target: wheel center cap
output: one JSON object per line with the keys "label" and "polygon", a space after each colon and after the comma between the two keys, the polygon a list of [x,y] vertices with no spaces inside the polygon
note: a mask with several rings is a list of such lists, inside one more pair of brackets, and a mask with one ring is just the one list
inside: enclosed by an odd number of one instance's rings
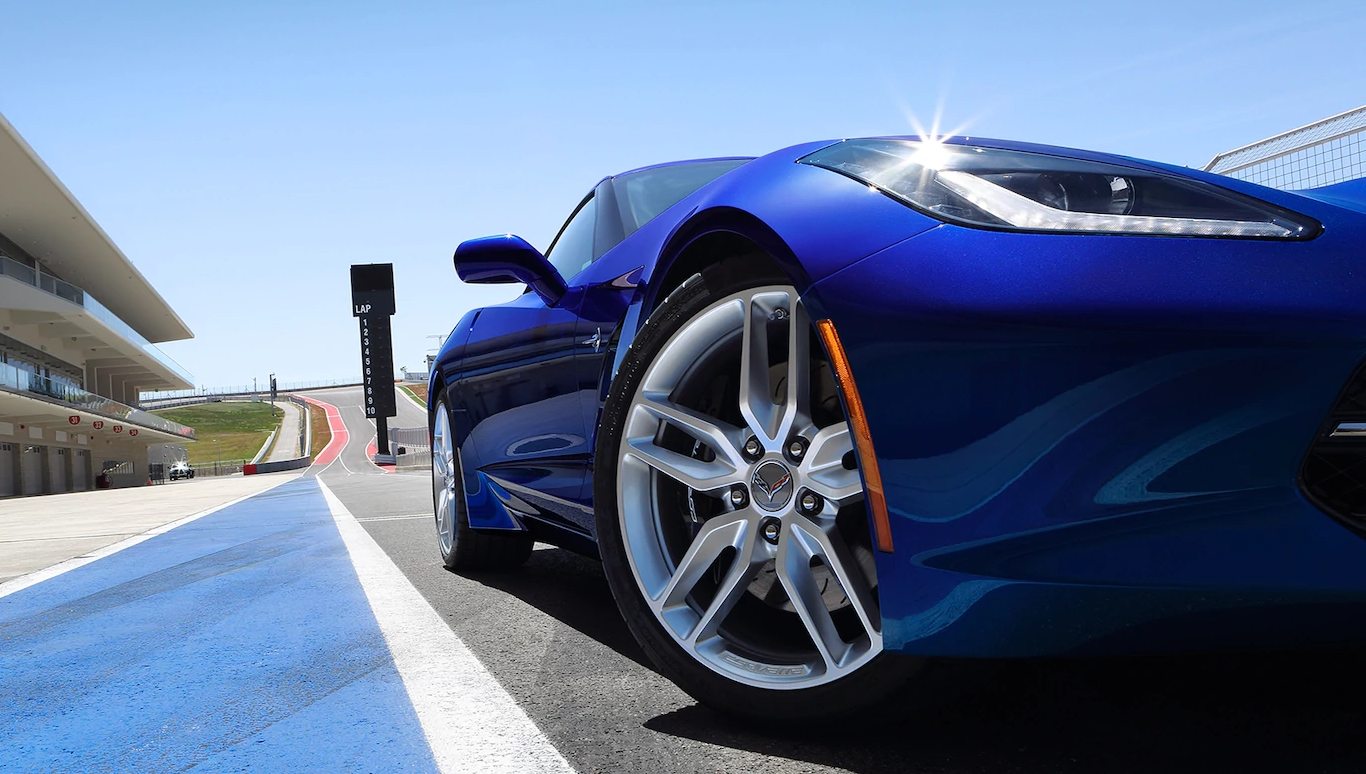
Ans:
{"label": "wheel center cap", "polygon": [[764,509],[770,511],[777,511],[785,507],[792,498],[794,489],[792,475],[787,466],[779,462],[771,460],[758,465],[751,476],[751,486],[754,492],[754,502]]}

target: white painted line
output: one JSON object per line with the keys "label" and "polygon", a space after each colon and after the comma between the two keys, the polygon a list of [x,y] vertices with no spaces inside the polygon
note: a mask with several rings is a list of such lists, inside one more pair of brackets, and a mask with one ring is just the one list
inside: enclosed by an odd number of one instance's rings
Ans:
{"label": "white painted line", "polygon": [[0,584],[0,598],[7,596],[85,565],[114,554],[154,537],[271,490],[299,477],[295,475],[286,477],[266,488],[209,508],[101,548],[88,554],[70,559],[52,566],[13,578]]}
{"label": "white painted line", "polygon": [[362,522],[388,521],[397,520],[424,519],[434,519],[434,515],[430,513],[419,513],[421,514],[390,515],[363,517],[356,517],[356,520]]}
{"label": "white painted line", "polygon": [[374,469],[380,473],[388,475],[393,474],[395,470],[386,470],[376,462],[370,454],[370,445],[374,443],[377,455],[378,451],[378,437],[377,426],[372,425],[375,430],[375,434],[366,443],[366,459]]}
{"label": "white painted line", "polygon": [[321,479],[317,481],[332,513],[371,608],[380,627],[437,764],[442,772],[574,772],[568,763],[504,689],[440,617]]}

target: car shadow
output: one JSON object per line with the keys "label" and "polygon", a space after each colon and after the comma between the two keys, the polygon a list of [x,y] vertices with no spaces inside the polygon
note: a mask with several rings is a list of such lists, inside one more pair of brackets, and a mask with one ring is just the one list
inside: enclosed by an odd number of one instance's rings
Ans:
{"label": "car shadow", "polygon": [[472,572],[461,573],[465,577],[515,597],[652,671],[656,671],[627,628],[618,610],[599,562],[562,548],[538,545],[525,564],[514,573]]}
{"label": "car shadow", "polygon": [[[694,705],[644,720],[645,729],[678,738],[867,774],[929,770],[948,772],[1200,772],[1225,771],[1366,772],[1366,651],[1335,651],[1013,661],[932,660],[890,701],[843,723],[793,726],[792,731],[747,726],[701,705]],[[648,669],[656,672],[622,622],[598,562],[563,549],[542,547],[518,573],[468,573],[464,576],[516,597]]]}
{"label": "car shadow", "polygon": [[[928,770],[950,772],[1060,772],[1366,771],[1366,672],[1362,668],[1363,652],[1316,653],[1004,662],[938,661],[929,663],[894,700],[825,734],[736,733],[732,722],[705,707],[692,706],[646,721],[645,726],[660,733],[869,774]],[[812,741],[834,737],[839,743]]]}

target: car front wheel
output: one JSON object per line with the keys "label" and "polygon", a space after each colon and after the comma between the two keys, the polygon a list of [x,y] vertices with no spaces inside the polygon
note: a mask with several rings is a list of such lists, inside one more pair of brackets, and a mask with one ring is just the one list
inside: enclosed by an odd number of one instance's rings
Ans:
{"label": "car front wheel", "polygon": [[630,629],[659,667],[695,698],[723,711],[765,721],[820,718],[848,714],[894,691],[917,666],[916,661],[883,653],[877,581],[862,484],[847,423],[833,375],[796,289],[780,281],[728,280],[720,270],[714,276],[695,276],[671,295],[650,318],[626,356],[606,402],[596,458],[600,462],[595,484],[598,536],[608,580]]}

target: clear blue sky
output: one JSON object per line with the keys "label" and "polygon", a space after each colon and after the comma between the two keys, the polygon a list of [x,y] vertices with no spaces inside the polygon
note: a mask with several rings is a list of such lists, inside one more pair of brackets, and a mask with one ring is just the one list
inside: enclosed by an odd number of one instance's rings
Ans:
{"label": "clear blue sky", "polygon": [[399,305],[394,325],[396,364],[413,366],[466,309],[512,297],[509,287],[461,287],[450,265],[451,251],[465,237],[514,231],[544,249],[570,208],[603,175],[658,161],[712,155],[757,154],[811,139],[912,132],[914,116],[927,123],[941,109],[943,129],[966,125],[972,134],[1091,148],[1200,167],[1216,153],[1366,102],[1366,58],[1360,57],[1366,5],[1356,2],[893,3],[606,3],[78,2],[57,4],[1,0],[0,109],[196,332],[196,339],[163,347],[208,386],[242,384],[273,371],[285,380],[359,376],[356,330],[348,308],[349,263],[394,261]]}

